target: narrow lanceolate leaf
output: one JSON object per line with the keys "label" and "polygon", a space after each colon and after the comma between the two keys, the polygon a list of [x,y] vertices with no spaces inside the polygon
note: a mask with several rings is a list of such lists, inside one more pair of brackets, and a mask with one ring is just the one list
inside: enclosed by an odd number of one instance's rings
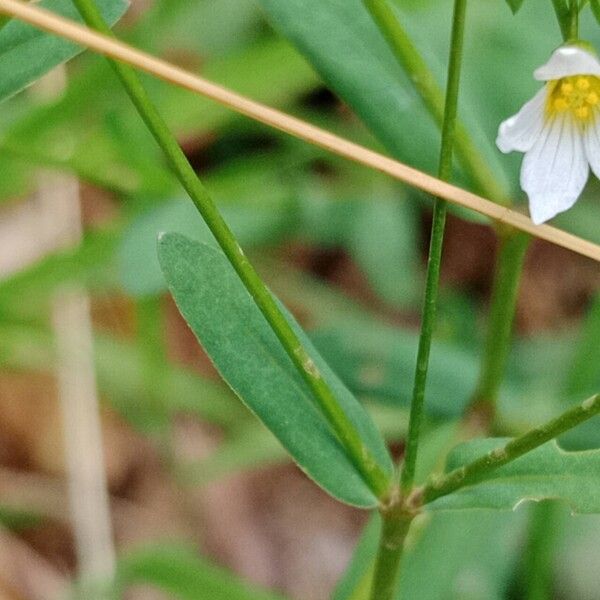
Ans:
{"label": "narrow lanceolate leaf", "polygon": [[[406,73],[401,66],[361,0],[258,0],[268,17],[278,31],[299,49],[331,89],[337,93],[357,114],[388,151],[397,158],[425,170],[435,170],[438,161],[439,135],[435,123]],[[401,9],[402,2],[395,2],[398,14],[403,26],[411,33],[418,30],[427,31],[427,38],[418,44],[441,82],[444,76],[438,66],[447,58],[447,47],[440,52],[440,45],[430,42],[438,36],[448,37],[447,18],[442,16],[446,2],[432,3],[428,10],[419,12],[418,27],[407,22],[408,12]],[[501,167],[495,158],[497,153],[483,131],[474,111],[466,111],[463,119],[485,155],[486,161],[491,164],[497,177],[503,176]],[[482,95],[472,96],[466,92],[464,106],[469,107],[472,101],[480,102]],[[487,4],[484,10],[490,12]]]}
{"label": "narrow lanceolate leaf", "polygon": [[[343,502],[366,508],[377,506],[377,500],[349,459],[313,399],[311,393],[268,324],[221,251],[205,244],[194,242],[178,234],[164,234],[159,241],[159,259],[169,287],[182,314],[225,380],[241,399],[267,426],[303,470],[329,493]],[[287,315],[292,326],[371,452],[386,473],[392,473],[392,463],[382,438],[365,411],[318,354],[293,318]]]}
{"label": "narrow lanceolate leaf", "polygon": [[[443,510],[481,508],[512,510],[527,501],[540,501],[546,499],[558,499],[568,505],[573,513],[600,513],[600,450],[595,450],[580,452],[567,452],[561,449],[556,442],[552,441],[512,462],[489,473],[484,479],[441,498],[427,506],[432,510]],[[501,438],[472,441],[459,446],[452,451],[448,459],[447,470],[450,471],[474,460],[497,448],[503,447],[508,440]]]}
{"label": "narrow lanceolate leaf", "polygon": [[506,0],[513,13],[516,14],[518,11],[522,6],[524,2],[524,0]]}
{"label": "narrow lanceolate leaf", "polygon": [[[20,91],[38,79],[53,68],[69,60],[85,49],[53,35],[48,34],[14,19],[0,30],[0,102]],[[113,24],[124,14],[129,4],[127,0],[97,0],[98,5],[107,21]],[[40,6],[71,19],[82,21],[71,0],[41,0]]]}
{"label": "narrow lanceolate leaf", "polygon": [[592,11],[595,17],[599,24],[600,24],[600,0],[590,0],[590,3]]}
{"label": "narrow lanceolate leaf", "polygon": [[[413,91],[410,83],[360,0],[259,0],[277,29],[301,51],[331,88],[337,92],[357,113],[390,152],[400,159],[410,159],[412,164],[433,169],[437,154],[427,150],[437,145],[436,127]],[[414,143],[415,138],[422,141],[418,144]]]}

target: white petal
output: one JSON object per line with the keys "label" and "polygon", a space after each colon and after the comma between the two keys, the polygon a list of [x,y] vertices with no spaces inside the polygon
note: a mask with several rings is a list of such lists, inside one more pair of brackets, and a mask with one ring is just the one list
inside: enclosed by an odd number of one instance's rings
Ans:
{"label": "white petal", "polygon": [[499,149],[504,153],[515,151],[526,152],[531,149],[541,133],[544,125],[545,106],[548,93],[547,88],[545,85],[530,101],[525,104],[517,114],[506,120],[500,126],[496,143]]}
{"label": "white petal", "polygon": [[580,47],[576,46],[562,46],[555,51],[547,63],[534,72],[534,78],[541,81],[546,81],[559,79],[565,77],[577,75],[594,75],[600,77],[600,62],[596,56]]}
{"label": "white petal", "polygon": [[528,195],[532,221],[536,224],[540,224],[552,218],[557,214],[571,208],[582,192],[589,175],[589,167],[584,148],[583,134],[570,114],[563,114],[548,122],[532,149],[526,154],[521,171],[521,186]]}
{"label": "white petal", "polygon": [[596,109],[594,118],[588,125],[586,131],[584,140],[587,159],[595,175],[600,179],[600,109]]}

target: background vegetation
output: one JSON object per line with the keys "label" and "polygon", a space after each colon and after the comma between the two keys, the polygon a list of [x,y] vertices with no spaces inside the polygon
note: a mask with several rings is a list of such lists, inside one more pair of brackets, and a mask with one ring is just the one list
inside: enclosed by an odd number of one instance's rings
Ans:
{"label": "background vegetation", "polygon": [[[336,504],[293,467],[276,441],[221,382],[169,298],[156,253],[156,234],[171,230],[211,244],[211,235],[183,193],[105,60],[88,52],[69,63],[63,91],[48,93],[41,83],[3,102],[0,120],[0,519],[0,596],[8,599],[47,598],[48,585],[63,591],[79,579],[66,499],[62,430],[54,375],[56,356],[50,307],[60,293],[77,285],[89,291],[92,304],[95,367],[103,406],[103,436],[118,563],[115,596],[127,591],[152,599],[156,590],[183,599],[358,598],[374,552],[376,522],[366,526],[360,512]],[[397,453],[402,453],[412,387],[432,204],[424,195],[146,76],[143,82],[262,276],[309,333],[311,341],[352,392],[363,401]],[[134,3],[116,29],[121,38],[245,94],[434,173],[439,151],[437,127],[357,0],[341,2],[333,15],[317,0],[160,0]],[[532,573],[551,578],[556,599],[600,599],[599,516],[569,517],[568,505],[524,503],[513,512],[474,510],[438,514],[419,523],[411,537],[400,580],[405,600],[522,598]],[[599,390],[600,274],[596,263],[538,241],[529,250],[518,308],[517,333],[498,407],[498,431],[523,432]],[[427,393],[427,419],[417,478],[422,483],[458,440],[460,419],[477,385],[497,239],[486,223],[466,211],[451,209],[443,265],[443,284]],[[531,74],[559,43],[559,32],[548,2],[529,0],[516,18],[500,0],[487,0],[470,5],[460,112],[500,184],[518,199],[518,156],[502,156],[494,147],[497,126],[537,90]],[[407,29],[442,85],[448,51],[451,2],[398,1]],[[36,192],[49,173],[72,174],[80,180],[84,233],[80,244],[63,248],[49,232],[57,214]],[[593,181],[575,209],[557,219],[557,225],[600,244],[598,181]],[[559,444],[568,451],[600,448],[597,418],[563,436]],[[11,24],[0,35],[0,99],[13,90],[8,75],[16,50],[1,41]],[[586,12],[581,35],[600,47],[600,31]],[[24,42],[29,53],[56,51],[46,39]],[[457,182],[468,187],[474,183],[457,163]],[[288,12],[301,4],[307,20],[290,20]],[[52,9],[70,9],[68,0],[47,0]],[[360,531],[363,536],[348,570],[347,564]],[[25,73],[29,54],[18,46]]]}

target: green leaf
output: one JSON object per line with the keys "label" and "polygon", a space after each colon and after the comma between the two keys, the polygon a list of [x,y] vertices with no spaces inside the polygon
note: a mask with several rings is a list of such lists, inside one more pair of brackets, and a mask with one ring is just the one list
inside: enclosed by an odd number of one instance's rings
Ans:
{"label": "green leaf", "polygon": [[[15,19],[8,23],[0,32],[0,101],[14,95],[38,79],[53,68],[69,60],[84,50],[84,48],[33,27]],[[105,19],[113,24],[124,14],[128,6],[127,0],[96,0]],[[42,0],[40,6],[73,20],[82,21],[71,0]]]}
{"label": "green leaf", "polygon": [[385,146],[399,158],[409,158],[409,145],[412,150],[411,163],[434,169],[437,156],[431,149],[437,147],[436,127],[424,109],[399,65],[360,0],[285,0],[259,0],[261,4],[279,31],[301,51],[327,83],[350,105]]}
{"label": "green leaf", "polygon": [[[439,133],[435,124],[385,40],[360,0],[259,0],[277,30],[295,45],[310,62],[323,79],[343,100],[349,104],[371,131],[393,156],[432,173],[438,165]],[[443,81],[444,70],[441,66],[447,60],[448,18],[447,3],[438,2],[412,19],[407,12],[397,9],[404,26],[419,46],[439,81]],[[470,108],[481,102],[481,94],[468,96],[461,91],[461,106],[466,108],[463,118],[499,177],[503,176],[490,135],[485,135],[474,115],[479,114]],[[490,8],[486,2],[485,11],[489,13]],[[439,46],[439,40],[444,40],[444,46]]]}
{"label": "green leaf", "polygon": [[113,230],[98,230],[85,235],[81,244],[76,247],[57,251],[25,269],[15,273],[4,279],[0,288],[0,304],[14,304],[21,310],[26,310],[31,306],[39,306],[46,301],[59,285],[76,283],[87,287],[92,290],[103,289],[113,286],[112,259],[119,239]]}
{"label": "green leaf", "polygon": [[[303,381],[268,324],[223,254],[210,246],[194,242],[178,234],[166,234],[159,239],[159,258],[170,289],[182,314],[227,383],[273,433],[305,472],[327,491],[339,500],[364,508],[377,506],[377,500],[354,467],[314,402],[311,392]],[[392,463],[382,438],[365,411],[318,354],[293,318],[288,315],[289,321],[334,392],[339,402],[384,471],[391,474]]]}
{"label": "green leaf", "polygon": [[253,0],[213,0],[209,3],[201,2],[190,2],[186,0],[170,0],[166,2],[157,2],[146,9],[140,21],[135,26],[135,45],[150,49],[155,54],[162,55],[173,46],[173,40],[177,39],[177,46],[187,52],[194,52],[201,56],[219,56],[226,55],[237,49],[244,50],[257,34],[257,29],[260,25],[260,10]]}
{"label": "green leaf", "polygon": [[593,13],[595,17],[599,24],[600,24],[600,0],[590,0],[590,5]]}
{"label": "green leaf", "polygon": [[[520,546],[520,534],[524,523],[523,514],[506,514],[489,511],[467,511],[459,513],[435,514],[431,521],[422,525],[424,531],[418,531],[419,521],[415,525],[416,542],[403,561],[399,590],[398,600],[502,600],[506,598],[519,556]],[[435,565],[436,577],[431,577],[431,565]]]}
{"label": "green leaf", "polygon": [[204,422],[214,423],[225,429],[235,423],[239,424],[242,411],[235,399],[228,389],[219,382],[203,377],[191,371],[169,363],[163,365],[160,375],[165,389],[158,399],[161,405],[156,407],[150,398],[144,379],[143,360],[139,347],[111,336],[98,335],[95,340],[96,367],[100,389],[105,393],[116,409],[128,420],[142,430],[156,422],[158,415],[154,414],[158,408],[160,415],[166,410],[173,416],[183,413],[196,416]]}
{"label": "green leaf", "polygon": [[407,201],[399,201],[395,198],[382,201],[358,203],[358,213],[349,231],[348,247],[359,265],[364,271],[374,289],[384,301],[401,306],[411,305],[421,295],[422,279],[419,266],[417,212]]}
{"label": "green leaf", "polygon": [[[600,450],[580,452],[565,452],[553,441],[490,473],[481,481],[463,488],[428,505],[431,510],[440,510],[476,508],[490,508],[504,510],[513,510],[525,501],[539,501],[549,499],[557,499],[567,503],[573,513],[600,513]],[[509,440],[500,438],[482,439],[463,444],[454,449],[449,456],[447,466],[448,472],[480,457],[488,452],[505,444]]]}
{"label": "green leaf", "polygon": [[325,188],[314,199],[303,193],[302,206],[304,219],[301,224],[301,232],[319,245],[340,246],[346,249],[364,273],[375,292],[388,303],[405,308],[412,305],[421,296],[422,276],[418,246],[418,211],[414,205],[400,197],[397,186],[387,186],[376,180],[364,190],[357,184],[352,191],[352,196],[331,197],[331,192]]}
{"label": "green leaf", "polygon": [[261,591],[237,579],[232,573],[212,565],[199,557],[193,550],[184,546],[163,545],[144,548],[134,551],[120,559],[117,572],[117,587],[122,594],[128,586],[142,583],[152,585],[168,593],[178,600],[197,600],[202,598],[213,600],[282,600],[282,597],[265,591]]}
{"label": "green leaf", "polygon": [[518,12],[518,11],[522,6],[524,2],[524,0],[506,0],[514,15]]}

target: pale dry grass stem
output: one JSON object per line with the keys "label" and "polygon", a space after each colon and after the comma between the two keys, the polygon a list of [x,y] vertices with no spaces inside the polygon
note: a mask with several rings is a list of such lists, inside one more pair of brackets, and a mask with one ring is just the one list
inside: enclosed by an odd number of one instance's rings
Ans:
{"label": "pale dry grass stem", "polygon": [[409,185],[458,205],[480,213],[498,223],[512,227],[600,262],[600,246],[559,229],[548,225],[535,226],[524,214],[501,206],[489,200],[446,182],[282,112],[254,101],[161,59],[155,57],[54,14],[37,6],[24,4],[18,0],[0,0],[0,11],[20,19],[34,26],[68,39],[108,57],[121,61],[175,85],[211,99],[241,114],[358,163],[386,174]]}

